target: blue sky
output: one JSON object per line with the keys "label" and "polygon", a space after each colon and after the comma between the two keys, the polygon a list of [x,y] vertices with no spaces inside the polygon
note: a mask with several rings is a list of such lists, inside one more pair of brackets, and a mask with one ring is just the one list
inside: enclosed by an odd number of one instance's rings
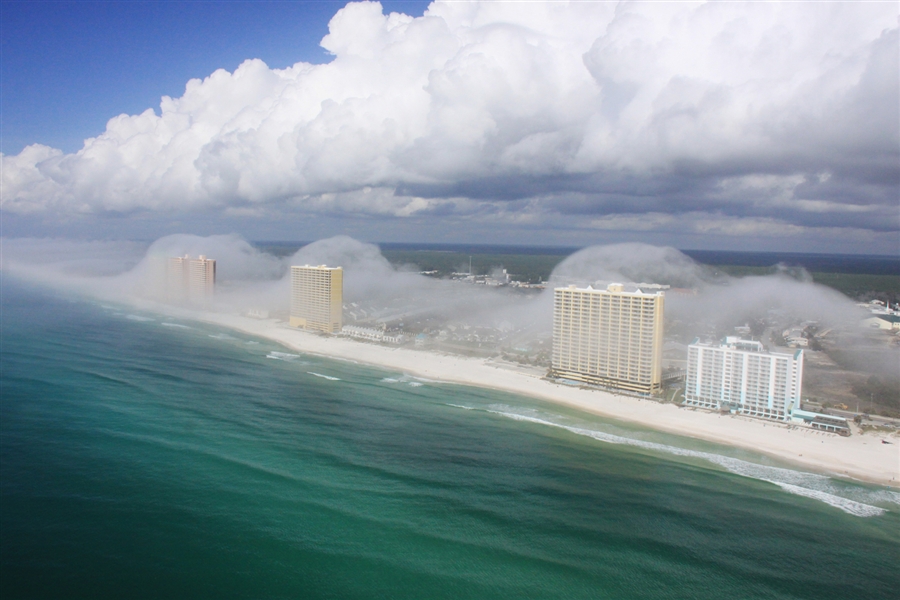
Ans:
{"label": "blue sky", "polygon": [[[323,64],[333,58],[318,43],[328,30],[328,20],[347,3],[339,0],[226,2],[200,1],[179,2],[107,1],[2,1],[0,46],[2,50],[2,132],[0,152],[18,154],[24,146],[37,142],[71,153],[81,148],[84,139],[101,133],[110,117],[123,113],[134,114],[158,105],[161,95],[180,96],[188,79],[205,77],[220,67],[232,71],[247,58],[260,58],[273,68],[283,68],[300,61]],[[383,1],[386,10],[397,10],[420,16],[429,2]]]}
{"label": "blue sky", "polygon": [[236,232],[254,239],[307,239],[343,233],[371,241],[451,241],[575,245],[634,240],[680,247],[900,254],[900,39],[897,3],[619,2],[470,1],[414,2],[16,2],[2,1],[2,190],[0,208],[4,236],[152,238],[175,232],[206,234]]}

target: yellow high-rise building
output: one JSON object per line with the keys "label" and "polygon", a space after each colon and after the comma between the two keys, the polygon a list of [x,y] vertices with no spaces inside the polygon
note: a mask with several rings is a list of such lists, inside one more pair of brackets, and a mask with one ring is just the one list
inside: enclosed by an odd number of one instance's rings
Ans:
{"label": "yellow high-rise building", "polygon": [[291,266],[291,301],[290,326],[329,333],[339,333],[342,327],[342,311],[343,271],[341,267],[313,266]]}
{"label": "yellow high-rise building", "polygon": [[661,378],[661,354],[663,339],[664,293],[625,292],[621,284],[609,284],[607,291],[573,286],[555,289],[552,365],[551,374],[556,377],[646,394],[651,394],[660,390]]}

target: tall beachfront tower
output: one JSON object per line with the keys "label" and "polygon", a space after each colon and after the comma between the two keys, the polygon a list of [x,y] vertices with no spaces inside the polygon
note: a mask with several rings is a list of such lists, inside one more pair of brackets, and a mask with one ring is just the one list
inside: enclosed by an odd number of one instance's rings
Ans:
{"label": "tall beachfront tower", "polygon": [[215,291],[216,271],[216,261],[201,254],[198,259],[191,259],[189,255],[181,257],[170,257],[167,262],[166,289],[169,302],[183,302],[188,299],[193,303],[205,303],[212,299]]}
{"label": "tall beachfront tower", "polygon": [[188,265],[188,296],[191,301],[197,303],[204,303],[211,300],[215,292],[216,272],[216,260],[207,258],[205,255],[201,255],[196,259],[190,259]]}
{"label": "tall beachfront tower", "polygon": [[651,394],[660,390],[661,378],[661,353],[663,337],[664,292],[646,293],[641,291],[625,292],[622,284],[610,284],[606,291],[572,286],[554,289],[554,314],[552,368],[550,373],[554,376],[644,394]]}
{"label": "tall beachfront tower", "polygon": [[291,301],[290,326],[329,333],[339,333],[342,327],[342,309],[343,271],[341,267],[313,266],[291,266]]}
{"label": "tall beachfront tower", "polygon": [[184,257],[172,257],[168,258],[166,268],[166,297],[169,302],[183,302],[187,298],[189,266],[189,256],[185,255]]}
{"label": "tall beachfront tower", "polygon": [[788,420],[793,409],[799,409],[802,384],[803,350],[790,353],[768,353],[760,342],[728,337],[718,344],[701,343],[697,339],[688,348],[688,365],[686,379],[685,404],[719,410],[728,410],[752,416],[780,420]]}

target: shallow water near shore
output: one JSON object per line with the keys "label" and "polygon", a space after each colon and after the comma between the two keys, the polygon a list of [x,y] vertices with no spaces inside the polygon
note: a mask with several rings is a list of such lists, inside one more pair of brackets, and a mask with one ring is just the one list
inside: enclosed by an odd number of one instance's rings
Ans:
{"label": "shallow water near shore", "polygon": [[900,586],[900,505],[895,491],[800,471],[748,452],[641,429],[505,393],[429,381],[351,363],[295,353],[272,343],[206,325],[79,300],[17,283],[4,275],[2,303],[2,391],[0,405],[0,593],[5,598],[49,597],[556,598],[889,598]]}

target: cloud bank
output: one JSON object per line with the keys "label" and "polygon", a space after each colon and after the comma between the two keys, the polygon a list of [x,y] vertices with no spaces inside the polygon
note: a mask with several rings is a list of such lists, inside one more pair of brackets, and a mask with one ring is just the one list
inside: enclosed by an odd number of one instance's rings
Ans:
{"label": "cloud bank", "polygon": [[421,18],[383,11],[379,2],[351,3],[336,13],[321,44],[335,59],[324,65],[298,63],[282,71],[250,59],[232,73],[220,70],[203,80],[191,80],[180,98],[163,97],[158,111],[114,117],[105,130],[73,155],[36,144],[2,160],[2,211],[23,215],[170,213],[217,212],[239,218],[285,213],[477,219],[605,230],[713,232],[728,235],[793,235],[805,232],[900,232],[900,77],[896,3],[492,3],[433,3]]}

